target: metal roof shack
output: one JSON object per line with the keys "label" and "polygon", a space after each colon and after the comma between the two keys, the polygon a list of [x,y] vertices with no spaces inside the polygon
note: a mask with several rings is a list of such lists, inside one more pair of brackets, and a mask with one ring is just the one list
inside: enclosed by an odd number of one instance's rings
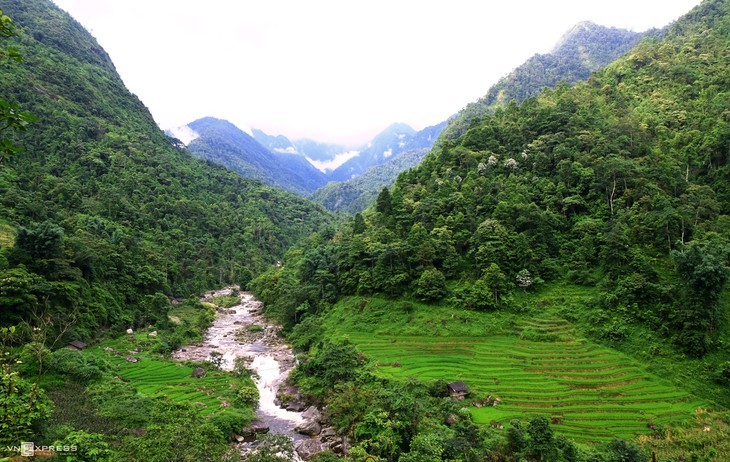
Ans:
{"label": "metal roof shack", "polygon": [[80,341],[76,340],[69,342],[66,346],[66,348],[74,350],[81,351],[85,349],[86,345],[86,344]]}

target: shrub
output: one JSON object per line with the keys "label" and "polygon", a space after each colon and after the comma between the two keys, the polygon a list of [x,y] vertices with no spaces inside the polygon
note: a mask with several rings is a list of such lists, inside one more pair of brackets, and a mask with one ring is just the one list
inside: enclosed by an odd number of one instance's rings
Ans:
{"label": "shrub", "polygon": [[252,406],[256,407],[258,403],[259,399],[259,394],[257,388],[252,386],[242,386],[238,391],[236,397],[237,402],[247,406]]}
{"label": "shrub", "polygon": [[104,371],[108,370],[109,366],[107,362],[95,356],[67,349],[60,349],[50,354],[50,368],[55,371],[72,377],[80,383],[87,383],[101,377]]}

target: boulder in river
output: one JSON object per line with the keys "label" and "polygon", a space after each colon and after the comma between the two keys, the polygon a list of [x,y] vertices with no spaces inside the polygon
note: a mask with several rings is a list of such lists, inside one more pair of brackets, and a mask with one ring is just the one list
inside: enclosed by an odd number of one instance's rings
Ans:
{"label": "boulder in river", "polygon": [[306,461],[312,459],[318,454],[323,451],[322,445],[318,440],[314,439],[304,439],[306,440],[301,440],[296,443],[295,449],[297,453],[302,459]]}
{"label": "boulder in river", "polygon": [[315,406],[311,406],[305,410],[302,414],[302,418],[305,420],[316,421],[314,422],[322,423],[322,416],[319,410]]}
{"label": "boulder in river", "polygon": [[306,420],[299,425],[295,429],[299,434],[310,436],[316,436],[320,434],[322,427],[318,422],[311,420]]}
{"label": "boulder in river", "polygon": [[255,440],[256,436],[262,434],[268,433],[270,430],[269,426],[265,423],[259,420],[256,420],[242,430],[242,435],[245,437],[246,441],[251,441]]}
{"label": "boulder in river", "polygon": [[287,405],[286,408],[287,411],[298,412],[300,412],[304,410],[304,406],[302,403],[298,402],[292,402]]}
{"label": "boulder in river", "polygon": [[191,375],[192,377],[197,378],[204,378],[206,375],[206,371],[204,368],[200,367],[196,367],[193,371]]}

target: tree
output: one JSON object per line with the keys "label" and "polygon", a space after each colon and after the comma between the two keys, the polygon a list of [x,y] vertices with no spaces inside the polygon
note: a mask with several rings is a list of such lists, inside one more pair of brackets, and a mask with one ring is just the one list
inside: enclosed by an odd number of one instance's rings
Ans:
{"label": "tree", "polygon": [[445,276],[438,269],[428,269],[423,272],[419,278],[414,284],[414,295],[422,301],[435,301],[444,297],[447,293]]}
{"label": "tree", "polygon": [[530,436],[527,444],[527,451],[540,462],[554,460],[553,455],[555,451],[555,441],[553,433],[547,418],[543,416],[537,416],[530,421],[527,428],[527,434]]}
{"label": "tree", "polygon": [[[10,139],[3,135],[6,131],[20,131],[25,130],[27,125],[31,122],[38,120],[31,114],[20,110],[18,104],[10,103],[0,97],[0,164],[12,156],[22,151],[22,149],[14,144]],[[0,9],[0,38],[9,38],[17,35],[15,25],[11,18],[4,14]],[[7,60],[12,60],[19,62],[23,59],[14,47],[0,47],[0,61]]]}
{"label": "tree", "polygon": [[491,291],[494,298],[494,302],[495,306],[499,306],[500,302],[507,296],[509,289],[509,284],[507,278],[496,263],[491,263],[484,273],[481,279],[484,281]]}
{"label": "tree", "polygon": [[358,235],[358,234],[362,234],[366,229],[366,225],[362,215],[360,212],[356,213],[354,217],[353,228],[353,234]]}
{"label": "tree", "polygon": [[707,241],[692,241],[681,248],[672,252],[679,277],[687,289],[686,295],[679,300],[674,322],[678,330],[676,341],[687,353],[698,357],[704,355],[710,348],[721,321],[721,312],[720,297],[730,274],[730,269],[727,264],[730,251],[725,240],[716,235],[711,235]]}
{"label": "tree", "polygon": [[[4,362],[0,367],[0,446],[15,446],[21,441],[26,441],[33,433],[33,427],[41,420],[48,418],[50,414],[49,404],[43,391],[36,385],[20,377],[19,373],[13,369],[11,365]],[[0,361],[6,361],[3,357]]]}

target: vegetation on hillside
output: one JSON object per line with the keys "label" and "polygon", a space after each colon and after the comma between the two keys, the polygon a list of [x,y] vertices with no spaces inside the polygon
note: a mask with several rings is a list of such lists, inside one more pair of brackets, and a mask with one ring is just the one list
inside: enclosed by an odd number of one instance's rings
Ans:
{"label": "vegetation on hillside", "polygon": [[[253,386],[244,370],[239,377],[214,371],[196,385],[189,376],[191,368],[164,359],[172,349],[199,339],[213,316],[193,300],[174,306],[179,300],[228,283],[247,284],[253,275],[277,261],[293,242],[330,222],[330,215],[320,206],[193,158],[160,131],[144,105],[125,88],[108,57],[87,31],[48,0],[4,1],[0,15],[0,86],[3,90],[0,106],[0,407],[0,457],[13,453],[6,448],[28,440],[40,445],[76,446],[79,451],[62,455],[67,460],[225,460],[231,453],[226,439],[252,419],[252,401],[237,402],[236,390]],[[71,340],[106,343],[80,351],[62,348]],[[127,337],[116,337],[129,327],[143,332]]]}
{"label": "vegetation on hillside", "polygon": [[[376,318],[368,297],[400,299],[389,304],[390,310],[413,310],[412,299],[431,304],[434,313],[451,306],[467,317],[478,313],[481,326],[492,313],[513,313],[527,324],[517,333],[529,341],[560,342],[560,335],[541,325],[542,294],[548,286],[567,293],[574,287],[592,288],[590,296],[573,306],[556,307],[557,323],[576,322],[582,335],[625,351],[669,379],[712,401],[721,412],[730,402],[723,388],[729,357],[725,346],[730,339],[726,282],[729,275],[728,246],[730,121],[728,117],[730,2],[707,0],[656,38],[648,38],[616,62],[570,89],[567,84],[473,120],[465,134],[434,149],[418,167],[402,174],[392,189],[383,189],[371,208],[335,232],[317,233],[289,252],[282,268],[270,270],[251,284],[271,313],[292,325],[295,341],[315,356],[322,346],[317,339],[348,320]],[[693,455],[719,461],[728,456],[726,446],[720,456],[707,441]],[[331,308],[346,295],[360,296],[344,314]],[[690,403],[672,421],[673,425],[693,417]],[[390,329],[389,340],[398,339],[410,325]],[[365,353],[376,337],[359,338]],[[381,314],[376,323],[387,324],[397,315]],[[679,460],[694,452],[690,441],[685,448]],[[420,325],[419,337],[435,335]],[[410,370],[428,378],[421,366]],[[385,362],[397,361],[397,354],[384,357]],[[728,428],[721,416],[716,428]],[[445,326],[454,316],[439,319]]]}
{"label": "vegetation on hillside", "polygon": [[5,2],[5,12],[11,14],[21,33],[9,41],[24,58],[22,63],[1,63],[0,78],[4,97],[39,119],[24,131],[12,133],[12,142],[25,150],[0,165],[0,219],[9,238],[0,250],[0,323],[7,325],[29,320],[31,314],[56,318],[56,328],[65,322],[74,324],[64,338],[91,339],[101,326],[127,327],[165,321],[169,304],[164,296],[185,296],[231,282],[246,284],[251,276],[277,260],[291,243],[329,221],[325,210],[298,197],[241,178],[233,172],[196,160],[169,142],[140,101],[128,92],[103,51],[80,25],[47,1]]}
{"label": "vegetation on hillside", "polygon": [[571,85],[587,79],[591,73],[600,69],[622,56],[637,44],[642,37],[656,34],[655,31],[639,33],[622,29],[605,27],[589,22],[580,22],[563,36],[550,53],[534,55],[490,88],[485,96],[467,106],[450,120],[442,135],[442,139],[453,140],[464,134],[473,120],[495,111],[513,101],[520,103],[528,98],[537,96],[546,88],[554,88],[560,81]]}
{"label": "vegetation on hillside", "polygon": [[[471,121],[506,105],[511,101],[521,102],[530,97],[537,96],[544,88],[553,88],[560,82],[574,83],[587,79],[591,72],[602,68],[628,51],[647,33],[637,33],[620,29],[604,27],[585,22],[577,25],[566,33],[551,53],[532,57],[489,89],[486,95],[478,101],[471,103],[450,120],[436,126],[442,139],[453,140],[466,131]],[[372,167],[356,177],[346,181],[331,182],[314,193],[312,199],[333,211],[352,213],[362,212],[372,202],[383,187],[391,187],[400,173],[418,165],[431,147],[430,143],[427,148],[408,151],[380,165]]]}

